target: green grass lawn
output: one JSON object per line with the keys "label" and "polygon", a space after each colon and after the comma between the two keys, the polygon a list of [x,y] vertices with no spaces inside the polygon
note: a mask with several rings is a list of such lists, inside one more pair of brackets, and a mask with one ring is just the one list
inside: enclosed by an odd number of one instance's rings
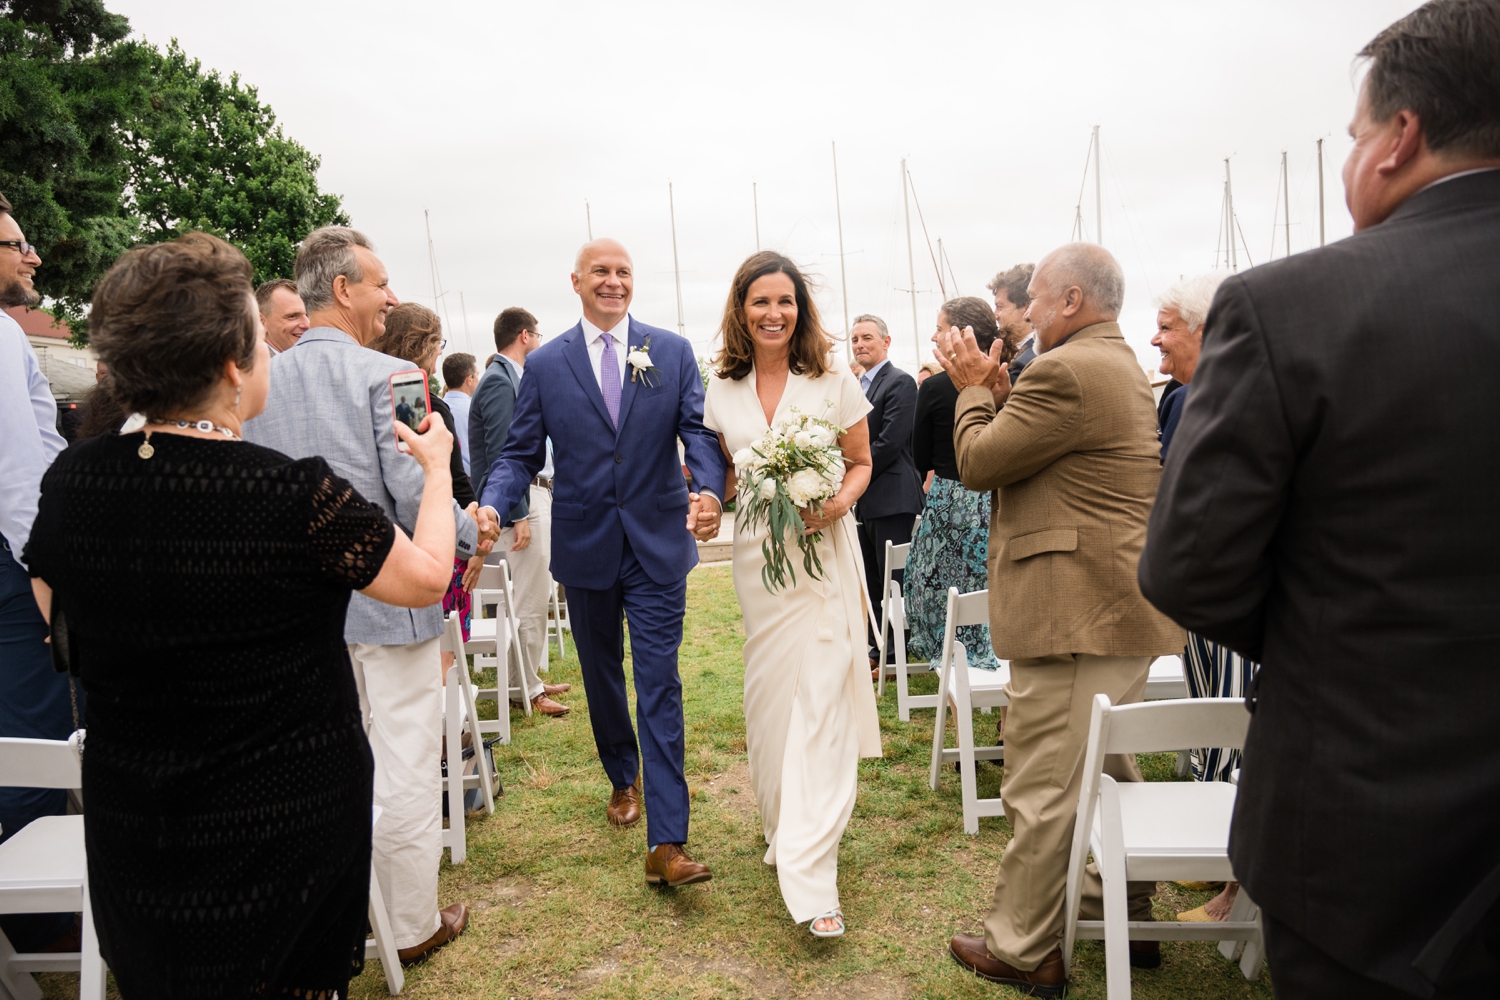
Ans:
{"label": "green grass lawn", "polygon": [[[472,911],[469,931],[426,963],[409,969],[405,995],[415,998],[757,998],[768,997],[929,998],[1012,997],[1020,994],[967,976],[945,954],[951,933],[978,930],[1010,830],[1004,819],[984,819],[978,837],[963,834],[957,774],[947,770],[937,794],[927,788],[932,712],[915,712],[911,724],[896,719],[893,691],[880,704],[885,757],[862,761],[858,804],[840,850],[840,895],[850,930],[842,939],[820,942],[792,923],[780,899],[775,873],[761,862],[765,848],[748,779],[742,711],[741,625],[728,567],[704,567],[691,574],[682,661],[687,731],[686,764],[693,809],[691,852],[714,868],[712,882],[670,891],[644,884],[645,824],[617,831],[603,819],[610,787],[595,753],[574,650],[554,665],[548,680],[573,682],[572,714],[559,720],[513,714],[513,744],[495,749],[505,791],[494,814],[469,825],[467,863],[443,866],[441,902],[467,901]],[[1137,998],[1271,997],[1268,979],[1251,984],[1208,943],[1165,943],[1162,968],[1133,973]],[[1079,946],[1070,996],[1105,997],[1102,944],[1087,941]],[[1164,884],[1156,900],[1159,919],[1202,903],[1210,896]],[[359,1000],[386,996],[378,962],[372,962],[350,993]],[[986,763],[980,769],[980,795],[998,795],[1001,771]],[[1170,779],[1170,758],[1142,760],[1151,778]],[[993,716],[976,716],[976,730],[991,731]]]}
{"label": "green grass lawn", "polygon": [[[765,848],[748,779],[742,711],[742,631],[729,568],[696,569],[690,577],[682,666],[687,730],[686,766],[692,797],[692,854],[712,865],[713,881],[673,891],[644,884],[645,824],[618,831],[603,818],[610,786],[597,760],[574,649],[552,667],[548,680],[572,682],[571,715],[555,720],[512,712],[513,744],[495,749],[504,791],[494,815],[469,822],[467,862],[441,867],[441,903],[466,901],[471,913],[468,933],[407,973],[405,997],[420,998],[731,998],[808,997],[865,999],[1017,997],[1018,992],[967,976],[946,954],[950,934],[978,930],[1011,829],[1004,819],[983,819],[978,837],[963,834],[958,775],[948,768],[936,794],[926,786],[933,713],[917,711],[909,724],[897,720],[893,690],[879,704],[885,757],[862,761],[858,803],[840,849],[840,895],[849,930],[843,938],[821,942],[791,922],[780,899],[775,873],[761,862]],[[1164,943],[1162,968],[1133,971],[1134,996],[1141,999],[1271,997],[1269,980],[1249,983],[1209,943]],[[1069,996],[1105,998],[1102,943],[1083,941],[1079,946]],[[1155,901],[1159,920],[1207,901],[1210,893],[1190,893],[1164,882]],[[350,992],[358,1000],[387,996],[379,962],[371,961]],[[76,996],[76,975],[43,976],[48,997]],[[1141,758],[1148,780],[1172,780],[1170,755]],[[981,763],[979,795],[998,795],[1001,770]],[[993,732],[993,716],[976,715],[976,732]],[[916,679],[918,692],[935,690],[935,677]]]}

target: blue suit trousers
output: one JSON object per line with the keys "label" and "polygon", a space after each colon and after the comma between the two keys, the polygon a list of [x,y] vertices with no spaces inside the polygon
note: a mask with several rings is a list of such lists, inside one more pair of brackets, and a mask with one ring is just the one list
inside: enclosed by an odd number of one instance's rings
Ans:
{"label": "blue suit trousers", "polygon": [[[48,628],[35,602],[28,573],[15,559],[7,544],[0,544],[0,737],[66,740],[74,729],[68,678],[53,670],[50,648],[46,643]],[[67,810],[65,790],[13,788],[0,788],[0,843],[40,816],[62,815]],[[8,915],[0,919],[0,927],[18,951],[28,951],[46,946],[72,924],[72,914],[62,915]]]}
{"label": "blue suit trousers", "polygon": [[[607,775],[617,790],[632,786],[644,763],[643,791],[649,847],[688,841],[689,797],[684,771],[685,738],[681,680],[677,668],[685,608],[686,579],[666,587],[652,580],[636,558],[626,538],[618,580],[609,588],[596,591],[569,586],[567,594],[573,637],[577,647],[597,749]],[[629,620],[632,663],[637,702],[640,752],[631,722],[623,667],[624,641],[622,623]]]}

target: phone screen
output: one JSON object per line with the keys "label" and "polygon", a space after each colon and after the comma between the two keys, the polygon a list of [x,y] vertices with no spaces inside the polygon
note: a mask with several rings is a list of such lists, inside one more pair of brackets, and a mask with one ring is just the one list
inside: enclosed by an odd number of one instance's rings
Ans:
{"label": "phone screen", "polygon": [[[395,373],[390,378],[394,419],[405,424],[415,432],[430,410],[427,374],[419,370]],[[404,452],[410,451],[398,438],[398,449]]]}

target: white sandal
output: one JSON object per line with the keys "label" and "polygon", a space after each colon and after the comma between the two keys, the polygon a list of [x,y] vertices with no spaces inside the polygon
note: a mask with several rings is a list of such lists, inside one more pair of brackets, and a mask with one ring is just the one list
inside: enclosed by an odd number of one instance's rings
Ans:
{"label": "white sandal", "polygon": [[[813,936],[821,938],[832,938],[842,936],[845,932],[845,927],[843,915],[840,909],[833,909],[812,919],[809,923],[809,930]],[[837,924],[837,929],[829,931],[821,931],[816,928],[818,921],[832,918]]]}

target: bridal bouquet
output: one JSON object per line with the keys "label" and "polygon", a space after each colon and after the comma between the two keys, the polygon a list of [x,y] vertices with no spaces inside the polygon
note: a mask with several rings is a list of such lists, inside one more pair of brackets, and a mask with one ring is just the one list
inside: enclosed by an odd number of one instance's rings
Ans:
{"label": "bridal bouquet", "polygon": [[815,547],[822,533],[806,534],[798,507],[814,507],[835,495],[842,483],[845,465],[838,439],[844,429],[826,420],[805,415],[793,408],[794,416],[771,427],[759,441],[732,456],[738,481],[738,526],[749,531],[766,522],[770,531],[761,548],[765,561],[761,579],[769,593],[786,586],[788,576],[795,584],[795,575],[787,553],[786,534],[790,531],[801,551],[804,568],[811,578],[820,579],[823,569]]}

